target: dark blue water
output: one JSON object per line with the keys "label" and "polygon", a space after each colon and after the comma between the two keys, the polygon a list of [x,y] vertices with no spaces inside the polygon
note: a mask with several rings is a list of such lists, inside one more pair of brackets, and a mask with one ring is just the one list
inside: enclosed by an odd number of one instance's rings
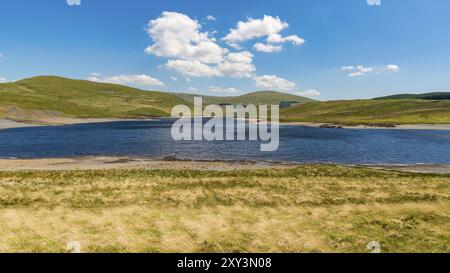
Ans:
{"label": "dark blue water", "polygon": [[170,132],[172,121],[168,120],[159,121],[133,121],[49,127],[36,127],[0,130],[0,158],[42,158],[110,155],[119,156],[140,156],[161,158],[176,153],[178,159],[207,160],[235,160],[280,161],[308,163],[376,164],[416,164],[420,163],[441,164],[450,164],[450,131],[412,130],[372,130],[350,129],[326,129],[291,126],[281,126],[280,131],[280,149],[275,152],[260,152],[260,142],[239,141],[227,142],[193,142],[173,142]]}

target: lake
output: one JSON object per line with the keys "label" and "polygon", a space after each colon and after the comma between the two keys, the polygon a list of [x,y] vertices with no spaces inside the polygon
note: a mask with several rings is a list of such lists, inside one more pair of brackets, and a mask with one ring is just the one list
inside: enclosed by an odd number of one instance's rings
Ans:
{"label": "lake", "polygon": [[280,126],[280,146],[277,152],[261,152],[259,141],[217,141],[213,142],[201,141],[191,141],[175,142],[171,136],[171,128],[173,120],[166,119],[157,121],[133,121],[57,126],[34,127],[0,130],[0,158],[23,158],[27,159],[90,156],[136,156],[162,158],[176,153],[177,159],[202,160],[231,160],[276,161],[306,163],[372,164],[450,164],[450,131],[427,130],[351,129],[327,129],[296,126]]}

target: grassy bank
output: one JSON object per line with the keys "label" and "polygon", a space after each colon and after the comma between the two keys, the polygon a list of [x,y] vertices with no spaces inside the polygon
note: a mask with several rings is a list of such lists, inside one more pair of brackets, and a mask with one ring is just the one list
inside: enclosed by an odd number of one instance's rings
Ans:
{"label": "grassy bank", "polygon": [[309,103],[286,109],[281,112],[281,119],[286,122],[306,122],[333,123],[347,125],[356,125],[365,124],[369,125],[384,124],[450,124],[450,100],[444,100],[440,101],[407,99],[405,100],[363,100],[341,101],[317,102]]}
{"label": "grassy bank", "polygon": [[299,168],[279,170],[274,169],[221,172],[212,171],[150,170],[45,171],[27,172],[0,172],[0,252],[64,252],[67,241],[79,241],[84,252],[303,252],[367,252],[366,246],[369,241],[380,241],[383,252],[450,252],[450,176],[414,174],[335,166],[308,166]]}

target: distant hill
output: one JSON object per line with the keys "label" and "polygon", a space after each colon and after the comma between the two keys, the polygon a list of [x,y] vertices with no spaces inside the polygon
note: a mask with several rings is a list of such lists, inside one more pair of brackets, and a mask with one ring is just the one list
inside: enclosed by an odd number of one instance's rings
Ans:
{"label": "distant hill", "polygon": [[450,92],[433,92],[435,93],[415,94],[400,94],[382,97],[376,98],[374,99],[378,100],[401,99],[414,99],[435,100],[450,100]]}
{"label": "distant hill", "polygon": [[[203,104],[223,104],[246,105],[250,104],[261,105],[270,105],[279,104],[282,102],[291,102],[304,103],[316,101],[315,100],[303,97],[285,93],[270,91],[259,91],[239,96],[229,97],[203,96]],[[181,98],[188,102],[193,103],[193,98],[197,95],[189,94],[176,94]]]}
{"label": "distant hill", "polygon": [[99,83],[82,80],[75,80],[50,76],[41,76],[10,83],[0,84],[0,116],[16,119],[32,120],[34,115],[55,117],[59,116],[85,118],[128,118],[168,116],[173,106],[179,104],[187,104],[184,100],[170,93],[146,91],[114,84]]}
{"label": "distant hill", "polygon": [[[173,106],[181,104],[192,105],[194,94],[180,94],[151,91],[145,91],[129,87],[114,84],[100,83],[83,80],[76,80],[52,76],[41,76],[8,83],[0,84],[0,118],[7,118],[15,120],[34,122],[45,122],[49,119],[53,120],[61,117],[68,118],[128,118],[161,117],[169,116]],[[306,98],[278,92],[265,91],[252,93],[236,97],[222,97],[204,96],[204,104],[278,104],[283,101],[303,103],[314,101]]]}
{"label": "distant hill", "polygon": [[305,122],[332,123],[348,125],[355,125],[364,124],[371,125],[394,124],[450,124],[450,100],[434,100],[398,99],[396,100],[358,100],[338,101],[314,102],[296,106],[282,110],[280,114],[283,121],[292,122]]}

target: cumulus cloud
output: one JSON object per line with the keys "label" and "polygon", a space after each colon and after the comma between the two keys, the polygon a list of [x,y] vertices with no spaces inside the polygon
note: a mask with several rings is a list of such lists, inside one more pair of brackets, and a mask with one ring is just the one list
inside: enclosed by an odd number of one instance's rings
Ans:
{"label": "cumulus cloud", "polygon": [[300,96],[309,97],[316,97],[321,96],[321,93],[318,91],[314,89],[309,89],[301,92],[297,92],[296,95]]}
{"label": "cumulus cloud", "polygon": [[216,43],[214,38],[210,36],[208,32],[201,32],[201,26],[198,21],[192,19],[187,15],[175,12],[168,12],[166,11],[158,18],[149,22],[148,27],[148,33],[155,43],[145,50],[146,53],[155,55],[159,57],[164,57],[198,61],[207,64],[216,64],[222,62],[224,57],[228,50],[221,47]]}
{"label": "cumulus cloud", "polygon": [[261,43],[256,43],[254,46],[255,50],[259,51],[260,52],[264,52],[269,53],[278,52],[282,51],[283,47],[280,45],[265,44]]}
{"label": "cumulus cloud", "polygon": [[87,79],[95,82],[110,83],[130,86],[149,87],[160,86],[164,86],[164,83],[158,79],[155,78],[148,75],[143,74],[139,75],[121,75],[115,76],[103,77],[98,73],[94,73]]}
{"label": "cumulus cloud", "polygon": [[369,74],[391,73],[395,73],[400,71],[400,67],[398,65],[392,64],[388,64],[390,65],[380,66],[366,67],[362,65],[352,66],[354,65],[346,66],[342,66],[340,70],[348,72],[348,76],[351,77],[356,77],[363,76]]}
{"label": "cumulus cloud", "polygon": [[159,18],[150,21],[148,28],[148,32],[154,42],[145,51],[156,56],[170,58],[164,66],[168,69],[179,73],[186,77],[233,77],[237,78],[252,77],[256,69],[253,63],[253,55],[249,52],[236,52],[232,53],[227,49],[222,47],[217,44],[215,38],[211,37],[208,32],[201,32],[201,26],[199,22],[184,14],[165,11]]}
{"label": "cumulus cloud", "polygon": [[253,59],[254,55],[249,52],[245,51],[243,52],[235,53],[231,53],[228,55],[223,63],[219,64],[217,68],[219,75],[223,76],[227,76],[237,78],[248,78],[252,77],[256,69],[253,63]]}
{"label": "cumulus cloud", "polygon": [[398,72],[400,71],[400,67],[398,65],[392,64],[390,64],[382,68],[384,71],[393,72]]}
{"label": "cumulus cloud", "polygon": [[214,93],[231,94],[236,94],[240,92],[240,91],[235,88],[226,88],[214,86],[210,86],[212,87],[209,87],[209,92]]}
{"label": "cumulus cloud", "polygon": [[[282,49],[279,45],[272,45],[275,44],[279,44],[289,42],[295,45],[301,45],[306,41],[297,35],[292,35],[284,37],[279,33],[285,29],[288,28],[289,24],[283,21],[278,17],[269,16],[265,15],[263,19],[256,19],[250,18],[245,22],[239,21],[235,29],[231,29],[229,33],[223,40],[234,47],[241,42],[259,38],[265,37],[267,44],[258,43],[254,46],[256,50],[266,52],[276,52]],[[272,46],[271,50],[267,48]]]}
{"label": "cumulus cloud", "polygon": [[199,90],[197,88],[193,87],[189,87],[188,91],[189,90],[191,92],[198,92]]}
{"label": "cumulus cloud", "polygon": [[177,82],[178,82],[178,78],[174,76],[172,76],[170,77],[172,81]]}
{"label": "cumulus cloud", "polygon": [[216,76],[221,77],[246,78],[252,77],[256,69],[252,62],[253,60],[253,55],[249,52],[239,52],[237,53],[231,53],[226,56],[223,62],[216,65],[209,65],[196,60],[169,60],[166,65],[166,68],[177,72],[185,76],[194,77],[211,77]]}
{"label": "cumulus cloud", "polygon": [[290,81],[274,75],[262,75],[264,76],[254,77],[254,79],[255,85],[260,88],[268,89],[273,90],[279,90],[288,91],[294,89],[296,86],[296,84]]}
{"label": "cumulus cloud", "polygon": [[231,29],[229,34],[222,39],[228,42],[241,42],[253,39],[277,34],[289,26],[288,23],[281,21],[279,17],[265,16],[263,19],[257,19],[249,18],[247,22],[239,21],[235,29]]}
{"label": "cumulus cloud", "polygon": [[1,77],[0,78],[0,83],[6,83],[10,81],[5,78]]}
{"label": "cumulus cloud", "polygon": [[215,67],[210,66],[197,60],[169,60],[165,65],[167,69],[175,71],[185,76],[194,77],[207,77],[218,76],[220,75],[218,71]]}
{"label": "cumulus cloud", "polygon": [[67,4],[70,6],[80,6],[81,4],[81,0],[66,0]]}

